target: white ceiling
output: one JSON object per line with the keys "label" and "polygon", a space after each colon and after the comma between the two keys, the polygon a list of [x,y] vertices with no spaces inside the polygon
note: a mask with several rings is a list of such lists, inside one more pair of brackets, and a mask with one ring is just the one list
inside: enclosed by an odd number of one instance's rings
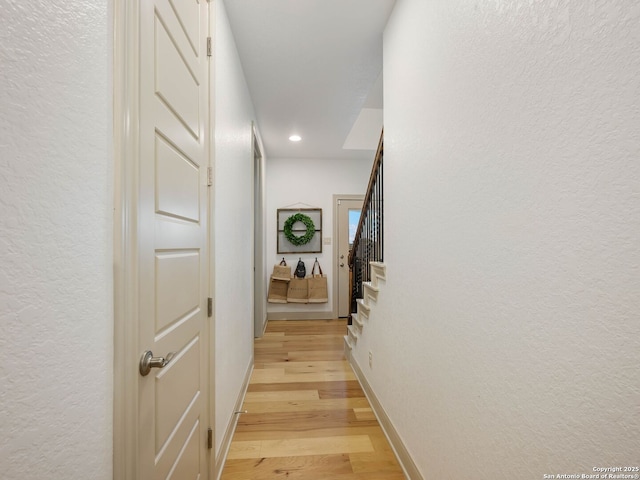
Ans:
{"label": "white ceiling", "polygon": [[[257,119],[267,158],[374,158],[370,149],[376,149],[381,127],[382,91],[382,32],[396,0],[225,0],[225,5],[256,112]],[[303,137],[299,143],[289,142],[288,137],[295,133]]]}

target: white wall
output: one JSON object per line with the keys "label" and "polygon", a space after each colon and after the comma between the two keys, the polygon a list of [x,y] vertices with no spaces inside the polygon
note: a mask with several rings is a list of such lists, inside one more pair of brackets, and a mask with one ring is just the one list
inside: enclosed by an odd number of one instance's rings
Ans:
{"label": "white wall", "polygon": [[[640,146],[640,9],[635,2],[617,0],[515,1],[490,2],[402,0],[397,3],[384,36],[385,174],[385,259],[388,279],[357,348],[357,359],[425,478],[537,479],[546,474],[590,474],[594,467],[638,465],[640,446]],[[373,350],[373,370],[368,367],[367,350]]]}
{"label": "white wall", "polygon": [[0,24],[0,202],[0,374],[0,463],[4,480],[89,478],[99,480],[112,479],[112,366],[113,348],[112,229],[113,187],[111,121],[111,24],[108,1],[41,1],[29,2],[3,2]]}
{"label": "white wall", "polygon": [[226,14],[223,1],[217,1],[215,27],[215,113],[214,233],[215,335],[215,383],[216,387],[215,416],[216,450],[220,447],[223,436],[233,417],[234,406],[242,387],[242,383],[253,360],[253,306],[252,301],[253,275],[253,180],[252,121],[254,117],[253,107]]}
{"label": "white wall", "polygon": [[[267,310],[270,318],[279,318],[281,313],[303,312],[319,315],[323,318],[333,318],[333,302],[332,287],[335,276],[333,265],[333,194],[365,194],[375,153],[371,152],[370,158],[346,160],[340,159],[268,159],[266,167],[267,213],[267,269],[265,282],[269,279],[274,264],[279,263],[283,256],[294,269],[301,256],[310,275],[316,256],[328,278],[329,302],[325,304],[268,304]],[[331,239],[331,245],[323,245],[322,254],[277,254],[277,208],[286,208],[294,204],[306,208],[303,204],[322,209],[322,237]]]}

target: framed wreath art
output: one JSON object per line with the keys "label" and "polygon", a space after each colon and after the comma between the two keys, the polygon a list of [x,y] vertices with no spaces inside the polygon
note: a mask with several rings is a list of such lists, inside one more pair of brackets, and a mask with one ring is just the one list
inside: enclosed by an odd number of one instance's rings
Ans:
{"label": "framed wreath art", "polygon": [[277,209],[278,224],[277,253],[322,253],[322,248],[321,236],[322,228],[322,209]]}

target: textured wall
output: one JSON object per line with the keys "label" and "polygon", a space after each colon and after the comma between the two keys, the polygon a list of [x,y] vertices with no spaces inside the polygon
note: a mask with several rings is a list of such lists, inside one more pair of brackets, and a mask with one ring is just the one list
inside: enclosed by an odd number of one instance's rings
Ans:
{"label": "textured wall", "polygon": [[266,228],[267,242],[267,281],[272,272],[273,265],[281,260],[282,256],[277,254],[277,225],[276,214],[278,208],[284,208],[298,203],[302,203],[322,209],[322,238],[330,237],[332,241],[332,245],[323,245],[323,252],[319,254],[284,255],[294,270],[298,257],[302,257],[309,275],[313,264],[313,260],[317,257],[328,279],[329,302],[325,304],[268,304],[267,309],[269,313],[282,312],[326,312],[330,315],[333,309],[333,284],[336,274],[333,267],[334,257],[333,232],[333,194],[365,195],[375,152],[371,152],[371,159],[353,159],[346,161],[342,159],[269,159],[267,163],[267,224]]}
{"label": "textured wall", "polygon": [[251,123],[254,118],[253,107],[226,14],[223,2],[217,1],[216,7],[215,50],[215,164],[214,189],[215,311],[216,427],[216,449],[220,447],[220,443],[233,414],[233,408],[240,391],[244,377],[253,355],[253,309],[251,295],[253,284],[253,179],[254,172]]}
{"label": "textured wall", "polygon": [[51,1],[17,2],[3,2],[0,24],[0,276],[0,411],[0,477],[9,480],[36,479],[112,479],[112,412],[112,203],[110,27],[107,1]]}
{"label": "textured wall", "polygon": [[[523,1],[448,1],[400,0],[385,30],[385,257],[388,281],[358,348],[357,359],[426,478],[537,479],[546,474],[589,474],[594,467],[636,465],[640,462],[640,93],[640,3],[620,0]],[[374,350],[374,368],[368,366],[367,349]]]}

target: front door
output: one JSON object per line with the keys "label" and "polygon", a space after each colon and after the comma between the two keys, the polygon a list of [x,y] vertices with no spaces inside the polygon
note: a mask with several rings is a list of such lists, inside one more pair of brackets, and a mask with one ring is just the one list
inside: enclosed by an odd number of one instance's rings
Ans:
{"label": "front door", "polygon": [[348,317],[350,314],[350,299],[351,295],[348,259],[351,248],[358,224],[363,203],[363,199],[343,198],[337,198],[337,208],[338,216],[336,241],[337,247],[337,263],[335,271],[337,271],[338,291],[338,317]]}
{"label": "front door", "polygon": [[209,252],[207,246],[208,210],[207,174],[209,141],[208,118],[208,60],[207,53],[208,5],[206,1],[149,0],[140,2],[140,92],[138,224],[139,354],[148,351],[169,361],[166,366],[153,368],[147,375],[138,374],[138,469],[141,479],[208,479],[208,452],[207,447],[209,374],[208,365],[209,353],[207,308]]}

